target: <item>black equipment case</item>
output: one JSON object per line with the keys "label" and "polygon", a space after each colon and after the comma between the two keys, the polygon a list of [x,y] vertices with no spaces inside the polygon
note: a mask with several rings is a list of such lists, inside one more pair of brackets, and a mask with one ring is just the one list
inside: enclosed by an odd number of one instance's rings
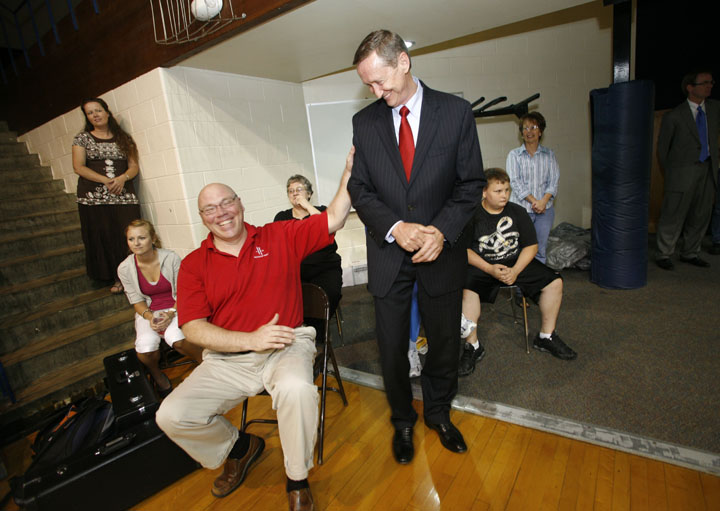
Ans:
{"label": "black equipment case", "polygon": [[98,511],[119,511],[126,510],[197,469],[199,465],[160,430],[155,421],[155,413],[159,406],[158,397],[133,349],[104,358],[107,375],[106,380],[116,417],[115,432],[98,445],[89,445],[62,461],[46,466],[31,467],[24,475],[11,481],[13,496],[16,503],[29,511]]}
{"label": "black equipment case", "polygon": [[106,384],[110,393],[114,412],[116,417],[117,427],[122,430],[132,425],[153,417],[159,407],[160,401],[158,395],[148,377],[144,366],[137,357],[135,350],[131,349],[106,357],[103,361],[106,371]]}
{"label": "black equipment case", "polygon": [[29,511],[61,510],[74,511],[122,511],[130,508],[198,468],[198,464],[176,445],[157,426],[153,417],[133,426],[97,447],[77,454],[58,464],[13,480],[13,494],[16,503]]}

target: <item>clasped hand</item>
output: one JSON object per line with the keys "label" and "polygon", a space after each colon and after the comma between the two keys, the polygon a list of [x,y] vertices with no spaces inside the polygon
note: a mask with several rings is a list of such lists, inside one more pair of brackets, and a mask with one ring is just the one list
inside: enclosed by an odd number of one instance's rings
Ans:
{"label": "clasped hand", "polygon": [[546,208],[547,202],[542,200],[538,200],[538,201],[533,202],[531,207],[532,207],[533,212],[537,214],[542,214],[545,212]]}
{"label": "clasped hand", "polygon": [[400,247],[409,252],[416,252],[411,259],[413,263],[431,262],[435,260],[440,254],[443,248],[444,240],[444,235],[435,227],[431,225],[427,226],[416,223],[400,222],[395,227],[391,233]]}
{"label": "clasped hand", "polygon": [[122,178],[122,175],[108,181],[105,185],[109,192],[113,195],[119,195],[122,193],[126,179]]}
{"label": "clasped hand", "polygon": [[286,347],[294,342],[295,336],[294,329],[289,327],[277,324],[279,320],[279,314],[276,313],[271,321],[260,327],[256,330],[250,333],[248,341],[249,349],[253,351],[264,351],[270,349],[281,349]]}
{"label": "clasped hand", "polygon": [[153,313],[153,317],[150,322],[150,325],[153,330],[157,332],[162,332],[166,330],[169,326],[172,321],[173,316],[172,316],[164,311],[161,311]]}
{"label": "clasped hand", "polygon": [[517,275],[514,269],[501,264],[492,264],[491,275],[501,282],[506,285],[513,285],[517,277]]}

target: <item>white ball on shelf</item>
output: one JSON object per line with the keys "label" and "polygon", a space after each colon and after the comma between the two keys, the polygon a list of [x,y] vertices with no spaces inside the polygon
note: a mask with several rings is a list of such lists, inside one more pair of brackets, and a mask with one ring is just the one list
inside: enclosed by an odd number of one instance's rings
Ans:
{"label": "white ball on shelf", "polygon": [[222,0],[192,0],[190,8],[193,16],[200,21],[207,21],[216,16],[221,12],[223,4]]}

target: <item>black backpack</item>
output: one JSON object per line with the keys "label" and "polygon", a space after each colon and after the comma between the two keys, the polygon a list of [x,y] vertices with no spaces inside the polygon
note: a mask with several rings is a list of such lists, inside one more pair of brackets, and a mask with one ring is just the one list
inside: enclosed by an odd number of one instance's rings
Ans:
{"label": "black backpack", "polygon": [[113,432],[115,419],[111,403],[103,399],[97,398],[86,398],[66,407],[57,418],[39,432],[32,446],[33,460],[28,473],[56,464],[84,449],[94,447],[105,439]]}

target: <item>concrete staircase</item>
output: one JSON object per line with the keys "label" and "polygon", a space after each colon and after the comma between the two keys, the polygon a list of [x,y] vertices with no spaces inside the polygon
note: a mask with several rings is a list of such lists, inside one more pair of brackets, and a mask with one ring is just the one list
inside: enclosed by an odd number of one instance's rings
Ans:
{"label": "concrete staircase", "polygon": [[0,401],[0,443],[19,433],[37,418],[66,401],[97,386],[104,376],[103,357],[134,346],[133,312],[124,295],[110,295],[108,286],[94,282],[86,276],[79,220],[74,195],[65,193],[62,181],[52,179],[50,168],[40,166],[37,155],[28,155],[25,144],[19,142],[4,122],[0,122],[0,271],[0,358],[17,401],[14,405],[6,395]]}

